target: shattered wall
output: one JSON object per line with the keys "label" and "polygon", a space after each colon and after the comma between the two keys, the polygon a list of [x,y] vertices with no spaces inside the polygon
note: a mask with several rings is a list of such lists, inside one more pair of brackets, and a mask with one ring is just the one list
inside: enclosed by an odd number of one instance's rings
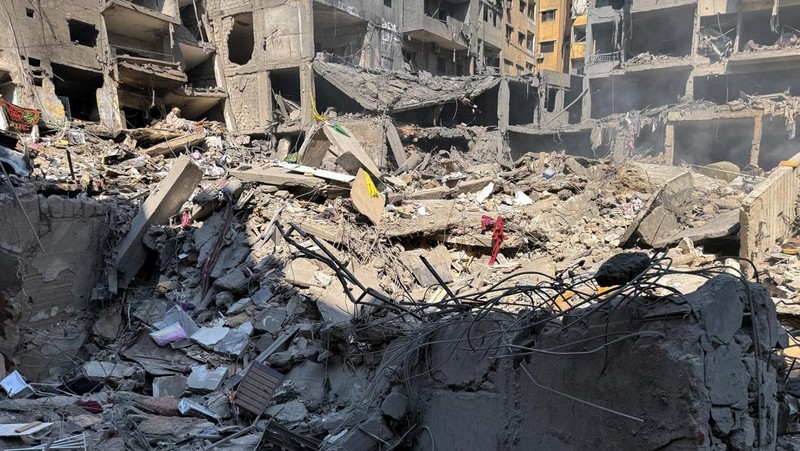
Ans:
{"label": "shattered wall", "polygon": [[[86,339],[91,317],[89,305],[93,290],[105,268],[104,255],[107,249],[109,208],[94,201],[73,199],[53,195],[48,197],[40,196],[31,187],[17,188],[25,211],[21,210],[7,187],[0,187],[0,271],[0,297],[2,304],[0,315],[0,352],[13,361],[21,373],[31,380],[42,380],[61,375],[73,363],[73,359]],[[28,225],[25,212],[33,223],[35,234]],[[38,247],[37,234],[46,253]]]}
{"label": "shattered wall", "polygon": [[[231,129],[241,133],[264,133],[274,125],[273,110],[273,93],[276,80],[270,76],[270,71],[282,69],[296,71],[299,82],[299,92],[286,95],[301,104],[301,117],[310,120],[310,108],[307,101],[312,81],[310,64],[313,54],[312,2],[308,0],[291,0],[284,2],[261,1],[241,2],[229,0],[216,0],[208,2],[208,10],[217,48],[218,66],[227,86],[228,97],[225,107],[226,122]],[[252,50],[247,54],[240,54],[243,47]]]}
{"label": "shattered wall", "polygon": [[781,335],[773,302],[765,288],[727,275],[713,278],[695,292],[684,297],[644,296],[603,302],[568,314],[562,319],[550,319],[540,311],[520,315],[499,314],[442,325],[412,342],[397,341],[382,364],[392,389],[385,399],[400,391],[408,397],[409,424],[417,424],[413,450],[502,449],[774,449],[778,421],[777,374],[769,358]]}
{"label": "shattered wall", "polygon": [[[0,81],[12,81],[13,92],[4,92],[5,100],[27,107],[41,109],[45,120],[56,123],[62,122],[65,115],[65,107],[57,96],[65,97],[65,90],[58,85],[65,80],[80,79],[97,79],[102,87],[104,71],[109,71],[106,63],[101,3],[75,0],[66,1],[44,0],[35,4],[27,1],[14,0],[7,3],[0,13],[0,19],[6,25],[0,35],[0,45],[5,50],[0,53]],[[99,104],[105,91],[98,89],[96,94],[87,93],[87,99],[83,100],[87,105],[87,116],[99,121],[103,117],[106,125],[111,125],[115,119],[106,112],[101,115]],[[71,71],[69,75],[57,74],[56,65],[66,67]],[[79,104],[74,107],[77,112]]]}

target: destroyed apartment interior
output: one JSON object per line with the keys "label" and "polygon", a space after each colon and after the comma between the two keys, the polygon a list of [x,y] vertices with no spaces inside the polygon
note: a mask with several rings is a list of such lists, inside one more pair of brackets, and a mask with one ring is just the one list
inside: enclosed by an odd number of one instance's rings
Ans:
{"label": "destroyed apartment interior", "polygon": [[230,450],[438,451],[503,450],[800,450],[800,136],[800,0],[0,0],[0,450]]}

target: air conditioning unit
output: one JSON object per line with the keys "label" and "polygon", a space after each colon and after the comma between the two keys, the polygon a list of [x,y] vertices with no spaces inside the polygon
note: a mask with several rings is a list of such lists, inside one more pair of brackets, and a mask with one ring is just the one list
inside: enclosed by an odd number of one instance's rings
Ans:
{"label": "air conditioning unit", "polygon": [[437,54],[441,52],[441,48],[439,44],[437,43],[432,43],[432,51]]}

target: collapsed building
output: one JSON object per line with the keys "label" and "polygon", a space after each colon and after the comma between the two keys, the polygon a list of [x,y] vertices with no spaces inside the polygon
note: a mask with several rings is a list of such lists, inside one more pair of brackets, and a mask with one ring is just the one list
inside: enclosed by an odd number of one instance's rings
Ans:
{"label": "collapsed building", "polygon": [[0,354],[0,442],[3,449],[482,449],[792,449],[797,448],[800,340],[793,325],[800,285],[797,200],[800,193],[800,157],[793,145],[797,99],[791,94],[795,40],[793,2],[505,1],[164,0],[49,1],[0,4],[7,26],[0,34]]}

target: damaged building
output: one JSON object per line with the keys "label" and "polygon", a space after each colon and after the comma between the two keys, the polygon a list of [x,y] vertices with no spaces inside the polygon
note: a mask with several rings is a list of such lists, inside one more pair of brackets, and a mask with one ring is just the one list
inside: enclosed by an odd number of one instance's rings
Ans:
{"label": "damaged building", "polygon": [[800,309],[800,154],[796,145],[795,53],[800,51],[800,2],[647,0],[10,0],[0,7],[0,163],[0,450],[373,450],[800,449]]}

